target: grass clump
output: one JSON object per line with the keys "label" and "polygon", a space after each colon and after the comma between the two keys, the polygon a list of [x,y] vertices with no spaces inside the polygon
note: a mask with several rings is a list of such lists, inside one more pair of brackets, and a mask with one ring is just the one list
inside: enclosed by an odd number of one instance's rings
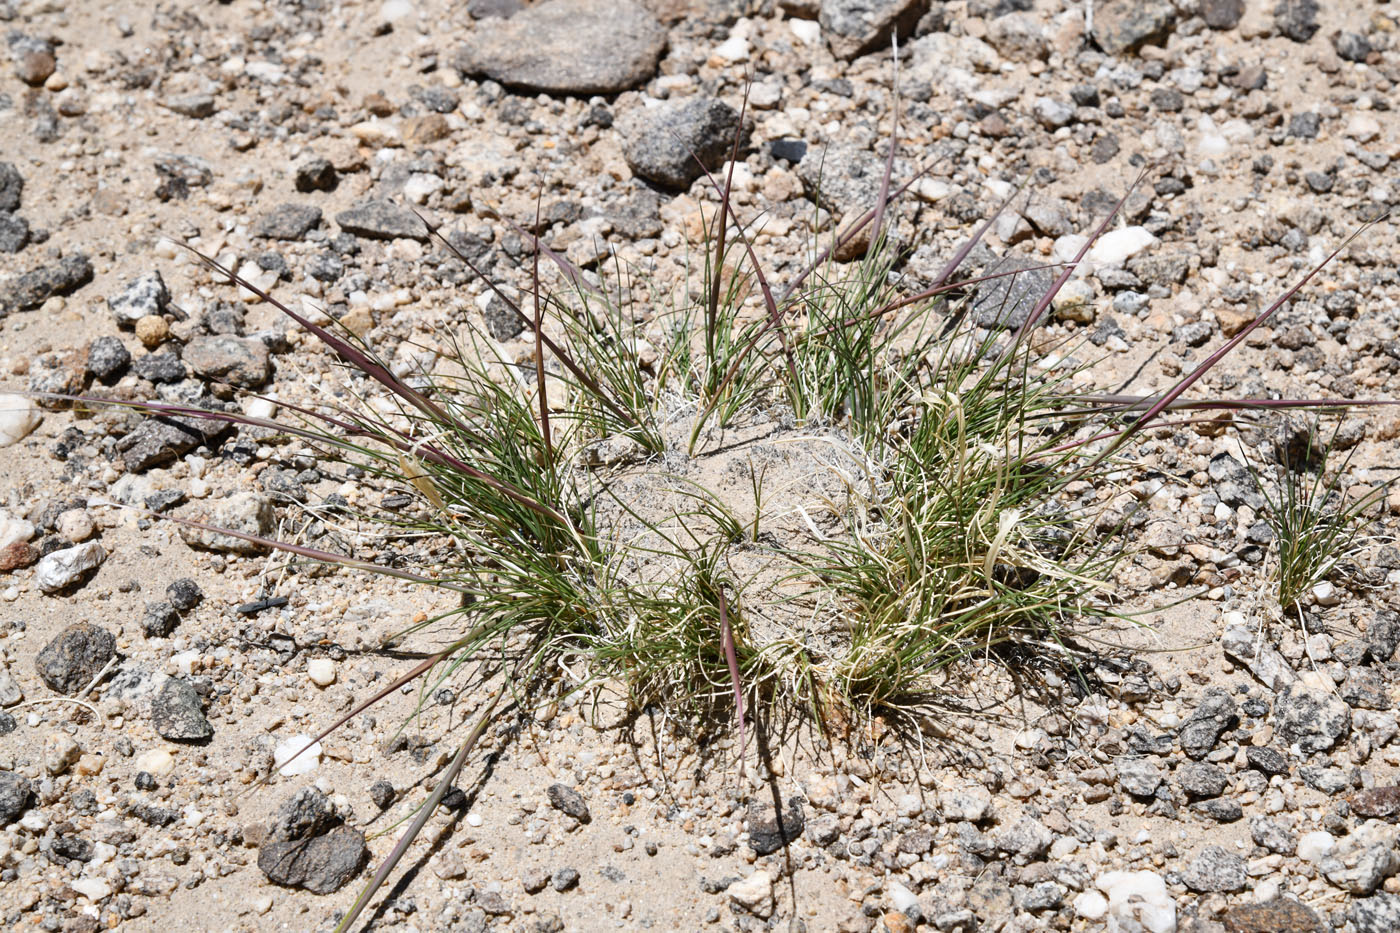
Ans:
{"label": "grass clump", "polygon": [[[746,715],[757,709],[809,712],[817,722],[882,714],[902,715],[915,729],[944,697],[942,676],[961,658],[1019,647],[1064,654],[1075,618],[1107,611],[1105,588],[1124,543],[1099,529],[1096,486],[1133,436],[1178,411],[1252,404],[1184,399],[1182,394],[1310,278],[1312,272],[1242,332],[1167,391],[1151,397],[1092,395],[1078,345],[1046,345],[1037,327],[1095,237],[1015,326],[982,326],[970,311],[978,283],[955,278],[990,220],[950,259],[929,287],[911,296],[897,286],[902,255],[885,236],[893,146],[878,202],[779,287],[765,273],[724,181],[712,180],[716,198],[696,291],[673,299],[654,362],[646,359],[646,315],[635,313],[639,282],[616,267],[585,274],[535,240],[529,300],[518,303],[458,254],[530,330],[534,358],[520,365],[472,326],[440,335],[432,367],[400,375],[364,341],[314,322],[209,261],[220,272],[294,318],[344,362],[361,405],[296,408],[280,422],[151,403],[150,411],[216,418],[283,432],[364,470],[368,481],[413,496],[414,507],[363,515],[432,556],[412,570],[290,542],[261,542],[305,557],[390,574],[456,593],[454,606],[394,637],[429,628],[452,633],[447,647],[347,713],[340,723],[416,677],[439,683],[478,662],[496,673],[498,686],[421,811],[340,928],[351,925],[462,767],[504,695],[526,705],[577,659],[590,678],[614,678],[638,705],[656,701],[709,722],[732,720],[741,772],[747,745]],[[841,264],[832,257],[853,250],[864,258]],[[1314,514],[1291,504],[1277,515]],[[1290,570],[1300,582],[1315,570]]]}

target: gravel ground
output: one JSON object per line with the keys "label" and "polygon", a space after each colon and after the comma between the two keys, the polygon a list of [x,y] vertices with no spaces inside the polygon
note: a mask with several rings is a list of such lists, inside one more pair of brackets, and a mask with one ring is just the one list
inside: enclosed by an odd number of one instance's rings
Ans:
{"label": "gravel ground", "polygon": [[[1378,0],[957,0],[620,0],[169,3],[0,0],[0,392],[72,392],[239,407],[260,415],[344,389],[329,355],[254,296],[219,283],[173,244],[184,239],[307,313],[337,317],[409,372],[439,329],[478,319],[511,355],[530,355],[517,325],[427,233],[414,208],[505,283],[528,285],[525,242],[498,218],[540,225],[545,242],[589,269],[610,257],[650,269],[659,288],[677,284],[708,193],[688,153],[725,160],[751,76],[735,200],[779,282],[800,266],[810,237],[873,200],[894,100],[889,35],[900,38],[900,173],[929,167],[900,208],[895,235],[918,248],[901,271],[915,288],[1023,181],[1028,183],[990,232],[982,265],[1066,259],[1145,167],[1148,174],[1084,275],[1063,292],[1045,334],[1089,338],[1101,387],[1150,392],[1190,369],[1365,222],[1399,201],[1400,127],[1388,98],[1400,76],[1395,4]],[[1049,674],[1049,694],[1020,694],[1002,664],[969,664],[952,684],[968,712],[940,715],[914,744],[890,724],[785,741],[741,784],[728,740],[698,748],[687,722],[621,706],[610,686],[501,724],[406,858],[414,877],[380,897],[371,928],[430,931],[659,929],[1249,931],[1400,930],[1399,550],[1379,540],[1307,601],[1304,626],[1269,610],[1269,535],[1247,458],[1266,466],[1300,438],[1286,425],[1263,431],[1208,426],[1163,432],[1135,449],[1143,471],[1096,494],[1139,526],[1142,549],[1115,581],[1144,624],[1097,631],[1083,685]],[[447,683],[423,699],[401,690],[250,792],[311,735],[448,637],[431,631],[388,653],[385,636],[447,607],[437,595],[358,574],[291,568],[236,541],[147,518],[121,503],[251,531],[364,542],[344,507],[381,500],[360,478],[255,430],[156,422],[116,408],[80,413],[6,393],[0,406],[0,914],[14,930],[324,930],[348,907],[485,695],[479,684]],[[1393,399],[1400,360],[1396,228],[1376,225],[1199,386],[1206,394]],[[1400,417],[1379,409],[1345,418],[1338,436],[1359,487],[1395,476]],[[1400,492],[1390,493],[1377,532],[1396,533]],[[412,543],[378,542],[381,559],[412,558]]]}

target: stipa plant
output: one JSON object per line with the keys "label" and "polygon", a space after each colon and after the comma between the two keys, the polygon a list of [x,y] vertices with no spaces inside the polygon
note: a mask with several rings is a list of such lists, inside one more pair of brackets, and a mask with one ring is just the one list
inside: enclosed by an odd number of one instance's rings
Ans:
{"label": "stipa plant", "polygon": [[1330,578],[1364,546],[1363,527],[1372,508],[1378,511],[1393,480],[1373,486],[1363,494],[1349,498],[1344,484],[1356,447],[1352,448],[1333,470],[1327,465],[1335,450],[1338,426],[1325,445],[1317,445],[1318,423],[1311,425],[1301,456],[1286,445],[1281,448],[1279,479],[1273,492],[1254,475],[1265,501],[1264,516],[1272,533],[1276,563],[1274,574],[1278,604],[1285,611],[1298,609],[1317,586]]}
{"label": "stipa plant", "polygon": [[[242,423],[296,437],[418,500],[410,511],[365,513],[395,535],[413,537],[430,557],[411,570],[303,544],[255,539],[266,547],[450,590],[457,606],[396,636],[448,630],[448,645],[351,710],[320,737],[408,682],[440,683],[486,658],[497,684],[436,786],[339,928],[351,927],[457,776],[506,695],[524,704],[572,658],[626,686],[637,704],[657,700],[676,710],[733,716],[743,770],[747,712],[758,706],[810,709],[819,723],[829,713],[903,711],[915,727],[937,700],[941,673],[960,658],[1017,644],[1062,652],[1074,617],[1104,611],[1102,590],[1122,549],[1114,536],[1095,533],[1093,484],[1136,434],[1191,409],[1305,406],[1316,402],[1185,400],[1183,394],[1316,273],[1309,273],[1252,324],[1166,392],[1150,397],[1090,394],[1068,346],[1042,347],[1037,327],[1112,213],[1016,326],[981,327],[968,307],[979,281],[957,281],[957,271],[993,221],[987,221],[922,292],[904,295],[892,279],[901,257],[885,239],[894,147],[890,149],[879,199],[779,289],[765,273],[726,182],[712,181],[717,200],[697,300],[679,296],[663,354],[648,372],[630,287],[616,268],[585,274],[536,240],[528,299],[517,303],[494,281],[481,277],[529,331],[534,357],[522,366],[473,330],[441,334],[432,368],[399,376],[368,343],[313,321],[207,259],[216,271],[282,310],[338,357],[357,386],[359,405],[284,406],[282,421],[149,402],[146,411]],[[870,243],[861,262],[843,265],[832,258],[861,236]]]}

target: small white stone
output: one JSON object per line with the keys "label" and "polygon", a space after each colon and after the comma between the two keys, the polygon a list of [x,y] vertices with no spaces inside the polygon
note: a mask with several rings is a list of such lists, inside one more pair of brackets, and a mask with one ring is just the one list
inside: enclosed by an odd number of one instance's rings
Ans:
{"label": "small white stone", "polygon": [[336,679],[336,666],[333,660],[326,658],[316,658],[309,661],[307,665],[307,673],[310,679],[319,687],[326,687],[334,683]]}
{"label": "small white stone", "polygon": [[759,918],[766,918],[772,915],[774,909],[773,884],[771,877],[766,871],[759,870],[746,879],[731,884],[727,890],[730,899]]}
{"label": "small white stone", "polygon": [[1367,113],[1357,112],[1350,117],[1344,130],[1344,135],[1355,139],[1359,142],[1367,142],[1380,135],[1381,127],[1376,118]]}
{"label": "small white stone", "polygon": [[274,750],[274,762],[279,774],[288,777],[311,773],[319,766],[322,753],[322,748],[319,743],[312,744],[311,737],[298,733],[277,744]]}
{"label": "small white stone", "polygon": [[42,422],[42,414],[35,402],[27,397],[10,394],[0,394],[0,448],[12,445],[31,433]]}
{"label": "small white stone", "polygon": [[78,508],[65,511],[58,516],[57,523],[57,529],[60,536],[75,544],[85,541],[93,535],[95,527],[92,517],[85,509]]}
{"label": "small white stone", "polygon": [[285,69],[275,63],[262,61],[260,62],[249,62],[244,67],[244,73],[259,80],[274,84],[279,83],[285,79],[286,75]]}
{"label": "small white stone", "polygon": [[820,25],[816,20],[794,19],[789,21],[789,25],[792,32],[797,39],[807,45],[815,45],[820,41],[821,31]]}
{"label": "small white stone", "polygon": [[1299,840],[1296,851],[1298,857],[1306,862],[1316,863],[1327,857],[1335,849],[1336,841],[1331,834],[1325,831],[1315,831],[1304,834]]}
{"label": "small white stone", "polygon": [[172,772],[175,766],[174,756],[167,750],[163,748],[155,748],[144,752],[136,758],[135,765],[137,772],[144,771],[156,777],[164,776]]}
{"label": "small white stone", "polygon": [[1096,267],[1116,267],[1121,265],[1129,258],[1156,243],[1158,238],[1143,226],[1134,226],[1111,231],[1100,237],[1091,249],[1088,257]]}
{"label": "small white stone", "polygon": [[112,886],[104,880],[99,878],[81,878],[70,883],[71,889],[91,901],[98,901],[112,893]]}
{"label": "small white stone", "polygon": [[35,581],[41,591],[47,594],[58,592],[75,582],[84,574],[100,565],[108,555],[99,543],[91,541],[83,544],[53,552],[41,559],[36,566]]}
{"label": "small white stone", "polygon": [[1106,915],[1108,908],[1108,902],[1104,895],[1096,891],[1090,890],[1080,894],[1073,900],[1073,906],[1078,917],[1089,920],[1100,920]]}
{"label": "small white stone", "polygon": [[890,903],[894,910],[901,913],[907,913],[911,907],[918,905],[918,897],[905,886],[894,880],[886,883],[886,892],[889,897]]}
{"label": "small white stone", "polygon": [[50,775],[60,775],[66,772],[72,764],[76,762],[82,753],[82,748],[72,737],[62,733],[53,733],[46,738],[43,747],[43,766]]}
{"label": "small white stone", "polygon": [[473,827],[479,827],[484,823],[483,818],[478,812],[470,812],[466,818],[466,822]]}
{"label": "small white stone", "polygon": [[391,23],[412,15],[415,11],[413,0],[387,0],[381,6],[379,14],[381,21]]}
{"label": "small white stone", "polygon": [[1341,600],[1334,585],[1326,580],[1315,585],[1312,590],[1314,598],[1319,606],[1329,607],[1339,604]]}
{"label": "small white stone", "polygon": [[0,550],[18,542],[29,541],[35,536],[35,526],[29,521],[0,512]]}
{"label": "small white stone", "polygon": [[189,676],[193,674],[201,656],[197,650],[191,649],[173,655],[168,662],[168,668],[178,675]]}
{"label": "small white stone", "polygon": [[373,119],[355,124],[350,127],[351,134],[369,146],[380,148],[398,147],[402,145],[402,137],[399,128],[394,124],[377,119]]}
{"label": "small white stone", "polygon": [[417,204],[425,204],[430,196],[440,190],[445,186],[444,180],[436,174],[426,173],[413,173],[405,182],[402,189],[405,198]]}
{"label": "small white stone", "polygon": [[251,906],[254,912],[260,915],[265,914],[270,911],[273,905],[273,898],[269,895],[263,895],[252,900]]}
{"label": "small white stone", "polygon": [[733,63],[745,61],[750,57],[750,46],[747,38],[744,34],[735,33],[713,51],[712,56],[728,63]]}

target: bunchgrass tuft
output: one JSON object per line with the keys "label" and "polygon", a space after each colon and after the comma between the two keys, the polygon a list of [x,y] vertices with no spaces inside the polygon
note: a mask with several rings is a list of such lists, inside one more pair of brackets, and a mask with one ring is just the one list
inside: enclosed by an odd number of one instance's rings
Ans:
{"label": "bunchgrass tuft", "polygon": [[[447,631],[449,645],[329,726],[328,732],[404,683],[441,683],[488,656],[499,683],[429,799],[338,929],[349,929],[399,859],[509,693],[523,707],[556,683],[563,668],[622,684],[637,708],[654,701],[707,725],[732,723],[741,780],[754,710],[806,711],[815,722],[892,714],[919,728],[944,700],[945,674],[962,658],[1067,645],[1080,617],[1111,612],[1108,583],[1131,543],[1104,527],[1096,488],[1127,461],[1127,440],[1179,410],[1327,405],[1323,402],[1192,400],[1182,394],[1242,340],[1244,331],[1167,391],[1151,397],[1092,394],[1085,345],[1045,345],[1040,327],[1057,292],[1114,217],[1111,213],[1018,326],[986,326],[970,306],[980,281],[957,280],[958,271],[991,219],[953,256],[929,288],[913,296],[898,288],[897,197],[914,179],[894,185],[892,145],[877,201],[780,286],[766,273],[731,196],[732,172],[710,180],[717,199],[698,252],[697,288],[635,308],[636,276],[615,263],[587,274],[532,237],[529,301],[512,301],[503,285],[480,277],[527,327],[534,358],[520,364],[468,321],[437,335],[432,366],[400,376],[364,339],[309,320],[206,258],[212,268],[287,313],[340,358],[356,401],[349,406],[284,406],[281,423],[151,402],[148,412],[220,419],[285,433],[363,471],[364,480],[412,497],[407,509],[364,508],[359,517],[408,542],[424,557],[410,569],[285,541],[260,542],[304,557],[384,573],[451,591],[457,606],[394,636]],[[1279,595],[1294,599],[1333,567],[1353,541],[1354,520],[1373,500],[1325,511],[1335,478],[1305,494],[1288,485],[1272,516],[1288,570]],[[653,358],[644,361],[648,317],[665,331]],[[1256,327],[1315,274],[1313,270],[1259,317]]]}

